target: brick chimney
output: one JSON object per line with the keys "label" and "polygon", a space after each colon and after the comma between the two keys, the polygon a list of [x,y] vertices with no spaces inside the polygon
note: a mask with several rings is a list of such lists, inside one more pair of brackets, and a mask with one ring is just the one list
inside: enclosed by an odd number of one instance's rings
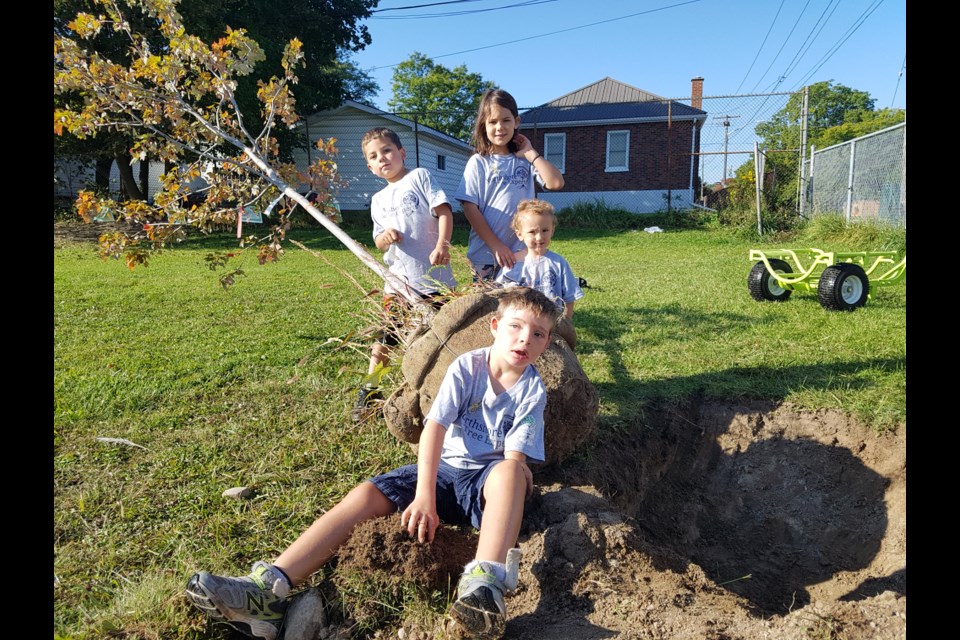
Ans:
{"label": "brick chimney", "polygon": [[691,90],[691,107],[698,109],[702,109],[703,85],[703,77],[696,77],[691,80],[692,85]]}

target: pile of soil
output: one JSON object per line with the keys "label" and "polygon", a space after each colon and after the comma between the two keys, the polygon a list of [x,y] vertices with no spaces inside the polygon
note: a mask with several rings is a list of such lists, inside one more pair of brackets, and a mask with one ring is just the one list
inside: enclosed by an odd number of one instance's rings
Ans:
{"label": "pile of soil", "polygon": [[[634,428],[592,446],[585,454],[534,472],[538,491],[527,505],[519,545],[523,553],[518,590],[506,599],[508,614],[506,638],[538,640],[647,639],[732,640],[775,639],[900,640],[906,637],[906,426],[882,436],[835,411],[807,412],[767,403],[693,403],[652,409]],[[462,557],[476,544],[474,534],[451,530],[441,535],[429,550],[398,534],[399,519],[389,518],[361,527],[335,571],[386,571],[420,577],[421,584],[455,585]],[[377,637],[427,640],[450,635],[409,620],[399,629],[378,632]]]}

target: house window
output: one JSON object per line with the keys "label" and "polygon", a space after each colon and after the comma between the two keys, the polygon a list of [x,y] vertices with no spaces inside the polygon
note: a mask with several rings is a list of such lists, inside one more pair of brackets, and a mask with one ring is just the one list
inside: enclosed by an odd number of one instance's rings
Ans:
{"label": "house window", "polygon": [[555,166],[557,167],[561,174],[565,173],[565,145],[566,133],[553,133],[544,135],[544,157]]}
{"label": "house window", "polygon": [[623,130],[619,131],[607,131],[606,165],[605,170],[608,172],[620,172],[628,170],[629,130]]}
{"label": "house window", "polygon": [[446,160],[446,156],[438,154],[437,157],[437,170],[445,170]]}

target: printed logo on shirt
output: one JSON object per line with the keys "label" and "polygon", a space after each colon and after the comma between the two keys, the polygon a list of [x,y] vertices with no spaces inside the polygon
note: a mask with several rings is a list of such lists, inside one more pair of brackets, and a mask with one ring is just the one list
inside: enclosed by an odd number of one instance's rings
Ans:
{"label": "printed logo on shirt", "polygon": [[534,436],[534,429],[536,422],[533,415],[528,415],[520,421],[517,426],[517,434],[519,442],[523,444],[528,444],[532,443]]}
{"label": "printed logo on shirt", "polygon": [[513,186],[525,187],[530,177],[530,173],[528,167],[518,166],[515,170],[512,176],[501,175],[496,167],[490,172],[487,178],[487,182],[502,184],[506,183]]}
{"label": "printed logo on shirt", "polygon": [[418,208],[419,200],[416,194],[411,191],[403,194],[401,201],[401,213],[408,218],[414,216]]}

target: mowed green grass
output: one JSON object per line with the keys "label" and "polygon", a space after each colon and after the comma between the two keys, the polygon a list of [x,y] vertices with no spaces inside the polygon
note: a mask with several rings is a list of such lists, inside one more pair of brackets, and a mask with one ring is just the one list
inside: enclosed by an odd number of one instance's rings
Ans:
{"label": "mowed green grass", "polygon": [[[324,229],[318,227],[290,232],[314,253],[289,245],[281,262],[260,267],[253,256],[240,258],[245,275],[225,291],[203,258],[211,252],[236,249],[232,236],[194,237],[132,272],[115,261],[100,262],[90,244],[73,244],[54,249],[54,620],[55,638],[229,638],[223,626],[212,626],[183,599],[182,588],[191,573],[201,569],[225,573],[245,572],[253,561],[273,558],[360,480],[415,459],[408,445],[397,442],[380,421],[354,425],[348,414],[367,361],[365,337],[379,295],[363,296],[381,285],[378,278]],[[762,399],[847,411],[877,431],[906,427],[906,283],[880,287],[867,306],[852,313],[825,312],[814,295],[797,292],[787,303],[758,303],[747,293],[748,249],[785,246],[744,240],[723,229],[649,232],[562,229],[562,219],[553,246],[589,284],[575,310],[579,361],[602,397],[598,431],[629,428],[650,402],[691,398]],[[468,282],[465,228],[456,228],[454,268],[462,283]],[[823,249],[863,250],[862,239],[840,236]],[[222,497],[223,490],[238,486],[254,487],[254,497],[241,501]],[[366,246],[373,247],[368,230],[359,226],[348,231]],[[98,440],[122,438],[134,445]]]}

